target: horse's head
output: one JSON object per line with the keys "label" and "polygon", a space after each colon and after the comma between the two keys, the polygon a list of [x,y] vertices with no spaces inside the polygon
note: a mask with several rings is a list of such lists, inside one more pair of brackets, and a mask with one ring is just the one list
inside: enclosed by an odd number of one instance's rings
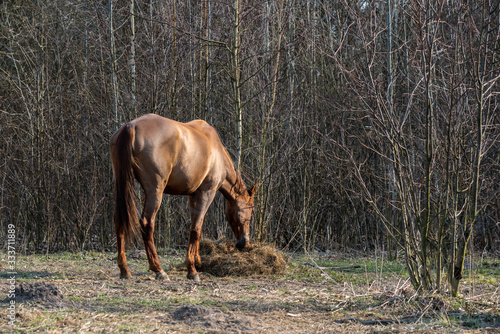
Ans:
{"label": "horse's head", "polygon": [[226,212],[226,217],[237,241],[235,246],[239,249],[243,249],[249,241],[249,228],[251,217],[254,207],[253,197],[256,190],[256,183],[252,188],[236,198],[234,201],[227,201]]}

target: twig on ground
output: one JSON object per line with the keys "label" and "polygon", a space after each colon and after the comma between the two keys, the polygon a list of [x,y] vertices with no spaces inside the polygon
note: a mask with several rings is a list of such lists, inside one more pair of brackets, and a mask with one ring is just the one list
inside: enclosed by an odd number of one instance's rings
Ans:
{"label": "twig on ground", "polygon": [[310,259],[313,264],[313,266],[321,271],[324,275],[327,278],[331,281],[336,284],[340,284],[338,282],[331,277],[328,273],[324,271],[324,269],[317,264],[312,257],[308,254],[309,259]]}

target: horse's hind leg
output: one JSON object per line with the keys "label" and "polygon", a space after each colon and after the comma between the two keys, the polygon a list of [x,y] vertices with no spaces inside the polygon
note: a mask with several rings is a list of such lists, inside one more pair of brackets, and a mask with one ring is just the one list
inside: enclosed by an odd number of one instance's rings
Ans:
{"label": "horse's hind leg", "polygon": [[125,252],[124,236],[123,232],[119,233],[118,231],[116,232],[117,236],[117,242],[118,254],[117,263],[120,269],[120,278],[125,279],[130,278],[131,274],[128,268],[127,263]]}
{"label": "horse's hind leg", "polygon": [[161,203],[162,195],[162,191],[158,191],[154,192],[147,192],[146,195],[144,207],[141,220],[140,219],[141,231],[149,264],[149,269],[156,273],[156,278],[161,279],[169,279],[167,275],[161,267],[154,243],[153,235],[154,231],[155,217]]}

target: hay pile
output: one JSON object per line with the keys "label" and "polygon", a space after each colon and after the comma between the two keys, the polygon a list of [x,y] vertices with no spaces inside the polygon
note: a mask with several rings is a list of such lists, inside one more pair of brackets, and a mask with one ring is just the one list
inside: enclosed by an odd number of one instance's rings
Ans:
{"label": "hay pile", "polygon": [[200,243],[200,253],[202,264],[200,271],[208,273],[218,277],[233,276],[266,275],[281,274],[286,270],[287,260],[283,253],[270,245],[262,244],[249,244],[241,251],[236,248],[234,241],[223,241],[215,242],[211,240],[202,240]]}

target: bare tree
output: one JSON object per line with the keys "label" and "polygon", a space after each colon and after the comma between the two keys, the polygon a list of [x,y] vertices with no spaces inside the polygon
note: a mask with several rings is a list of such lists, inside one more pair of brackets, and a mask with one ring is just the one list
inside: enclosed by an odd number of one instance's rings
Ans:
{"label": "bare tree", "polygon": [[[5,1],[0,6],[0,186],[0,226],[15,220],[21,245],[26,251],[47,252],[60,250],[107,249],[114,241],[112,222],[112,177],[107,142],[115,127],[148,111],[182,121],[203,117],[216,128],[247,181],[260,181],[252,237],[293,251],[328,250],[390,251],[391,258],[402,253],[415,289],[448,289],[457,296],[468,250],[496,250],[500,234],[498,226],[499,74],[498,63],[499,15],[497,2],[406,0],[353,1],[235,0],[225,3],[210,1],[62,1],[48,0],[21,4]],[[158,216],[156,242],[165,248],[185,244],[189,219],[184,198],[166,198]],[[224,221],[224,201],[218,198],[207,216],[204,235],[215,238],[231,235]]]}

